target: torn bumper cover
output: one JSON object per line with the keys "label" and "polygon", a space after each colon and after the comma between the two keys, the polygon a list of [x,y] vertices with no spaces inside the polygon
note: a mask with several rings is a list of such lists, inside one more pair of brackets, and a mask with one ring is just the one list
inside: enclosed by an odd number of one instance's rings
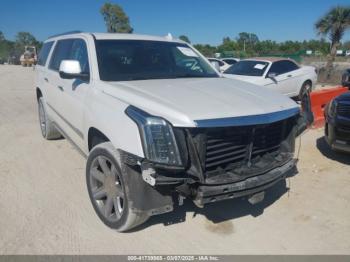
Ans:
{"label": "torn bumper cover", "polygon": [[247,178],[245,180],[229,184],[218,185],[204,184],[199,186],[193,200],[197,205],[201,206],[205,204],[222,200],[235,198],[252,195],[258,193],[267,189],[286,177],[293,175],[297,160],[294,159],[280,167],[274,169],[264,174]]}
{"label": "torn bumper cover", "polygon": [[[297,161],[293,158],[295,149],[295,138],[301,132],[299,120],[299,115],[294,115],[288,118],[269,123],[252,125],[191,128],[173,127],[174,134],[179,148],[182,166],[175,166],[160,164],[126,153],[122,154],[124,163],[133,167],[138,174],[137,178],[141,187],[147,188],[146,193],[141,195],[136,193],[140,199],[137,208],[145,210],[152,209],[156,214],[158,207],[171,206],[176,202],[168,197],[178,195],[192,199],[197,206],[201,206],[205,204],[222,200],[254,195],[267,189],[283,179],[294,174]],[[159,204],[154,201],[163,195],[166,200]],[[167,208],[166,212],[173,209]],[[164,213],[163,209],[158,213]],[[143,204],[146,199],[147,205]]]}

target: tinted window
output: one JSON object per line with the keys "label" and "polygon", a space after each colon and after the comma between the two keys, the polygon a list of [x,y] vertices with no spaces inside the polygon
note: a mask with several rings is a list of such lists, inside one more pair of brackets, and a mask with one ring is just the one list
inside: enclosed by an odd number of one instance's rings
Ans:
{"label": "tinted window", "polygon": [[54,42],[52,41],[44,44],[40,51],[38,56],[38,60],[37,64],[43,66],[45,66],[46,62],[52,46]]}
{"label": "tinted window", "polygon": [[58,71],[62,60],[76,60],[80,62],[81,70],[85,73],[89,73],[89,66],[87,50],[86,44],[84,40],[80,39],[69,39],[67,40],[59,40],[56,45],[50,64],[49,68]]}
{"label": "tinted window", "polygon": [[221,68],[221,66],[224,66],[224,63],[222,61],[215,59],[207,59],[211,62],[217,62]]}
{"label": "tinted window", "polygon": [[50,63],[49,68],[58,72],[61,61],[64,60],[69,59],[70,55],[71,48],[74,41],[71,39],[67,40],[59,40],[56,45]]}
{"label": "tinted window", "polygon": [[269,71],[269,73],[275,73],[278,75],[293,71],[299,68],[295,63],[287,60],[282,60],[280,61],[274,62],[271,67]]}
{"label": "tinted window", "polygon": [[223,60],[223,61],[230,65],[236,64],[238,62],[236,60],[232,59],[226,59],[228,60],[224,59]]}
{"label": "tinted window", "polygon": [[193,50],[187,44],[169,42],[155,41],[131,40],[97,40],[96,47],[100,79],[106,81],[122,81],[148,79],[163,79],[174,78],[197,77],[218,77],[212,67]]}
{"label": "tinted window", "polygon": [[268,63],[266,62],[250,60],[242,60],[244,61],[240,61],[235,64],[234,64],[223,73],[228,74],[243,75],[250,76],[262,76],[264,73],[268,65]]}
{"label": "tinted window", "polygon": [[87,50],[86,44],[84,40],[80,39],[76,39],[75,41],[74,39],[69,57],[69,59],[75,60],[79,61],[81,68],[82,72],[85,73],[89,73],[89,66]]}
{"label": "tinted window", "polygon": [[294,62],[286,60],[287,61],[282,61],[284,67],[287,72],[293,71],[299,68],[299,66],[294,63]]}

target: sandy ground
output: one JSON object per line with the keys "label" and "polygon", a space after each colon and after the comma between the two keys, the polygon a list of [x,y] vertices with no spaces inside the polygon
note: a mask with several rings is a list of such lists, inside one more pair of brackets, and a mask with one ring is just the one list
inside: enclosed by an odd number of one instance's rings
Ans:
{"label": "sandy ground", "polygon": [[188,254],[350,254],[350,156],[336,154],[329,151],[322,138],[324,130],[311,130],[303,136],[297,175],[271,189],[263,203],[253,206],[242,200],[235,200],[218,203],[199,210],[188,201],[175,212],[152,218],[145,225],[130,233],[118,233],[104,226],[95,214],[89,200],[85,182],[85,160],[66,140],[46,141],[42,139],[39,129],[34,88],[34,73],[32,69],[15,66],[0,66],[0,240],[0,254]]}

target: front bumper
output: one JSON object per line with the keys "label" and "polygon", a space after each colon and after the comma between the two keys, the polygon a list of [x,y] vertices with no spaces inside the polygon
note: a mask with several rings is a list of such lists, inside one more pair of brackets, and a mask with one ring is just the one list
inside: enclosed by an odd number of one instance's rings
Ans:
{"label": "front bumper", "polygon": [[350,120],[336,119],[332,119],[328,118],[327,123],[325,129],[325,139],[326,141],[333,150],[345,152],[350,153]]}
{"label": "front bumper", "polygon": [[285,178],[294,174],[294,172],[297,160],[293,159],[288,162],[282,166],[276,168],[264,174],[247,178],[245,180],[233,183],[220,185],[211,185],[205,184],[201,185],[197,188],[196,193],[193,200],[197,205],[202,206],[205,204],[218,201],[252,195],[265,190],[272,186],[281,180]]}

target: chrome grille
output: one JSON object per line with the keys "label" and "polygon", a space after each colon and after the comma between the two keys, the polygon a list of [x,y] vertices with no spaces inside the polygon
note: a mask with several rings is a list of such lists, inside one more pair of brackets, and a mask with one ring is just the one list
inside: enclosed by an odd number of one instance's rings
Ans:
{"label": "chrome grille", "polygon": [[226,170],[232,166],[249,165],[249,162],[257,158],[262,157],[267,154],[278,155],[280,151],[281,144],[286,138],[294,126],[294,118],[291,118],[270,124],[250,126],[232,127],[206,128],[203,132],[205,135],[204,144],[205,153],[202,160],[205,172],[208,174],[220,170]]}
{"label": "chrome grille", "polygon": [[338,115],[348,117],[350,117],[350,103],[340,103],[342,102],[338,103],[337,110]]}

